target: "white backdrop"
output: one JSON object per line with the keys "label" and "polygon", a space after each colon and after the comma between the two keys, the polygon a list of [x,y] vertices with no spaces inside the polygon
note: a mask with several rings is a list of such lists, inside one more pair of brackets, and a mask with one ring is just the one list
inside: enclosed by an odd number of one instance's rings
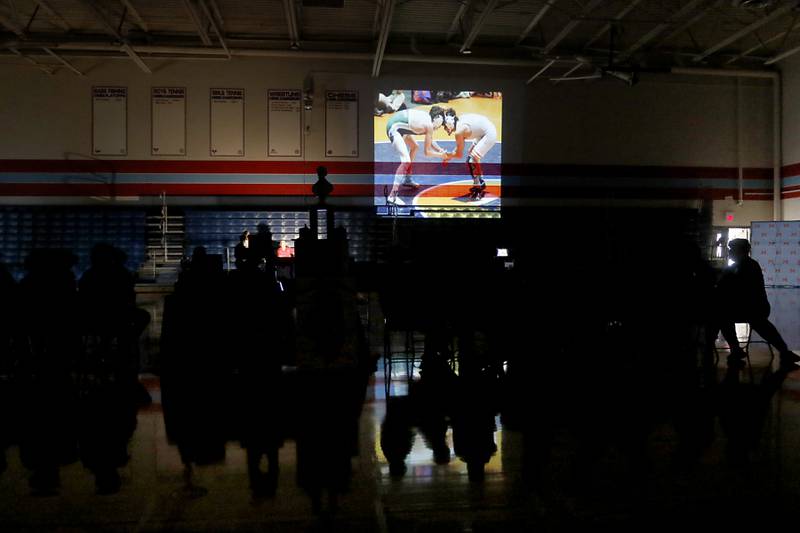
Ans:
{"label": "white backdrop", "polygon": [[767,222],[751,222],[751,233],[752,257],[759,262],[763,270],[765,285],[777,287],[800,287],[800,221],[788,221],[776,222],[771,221]]}

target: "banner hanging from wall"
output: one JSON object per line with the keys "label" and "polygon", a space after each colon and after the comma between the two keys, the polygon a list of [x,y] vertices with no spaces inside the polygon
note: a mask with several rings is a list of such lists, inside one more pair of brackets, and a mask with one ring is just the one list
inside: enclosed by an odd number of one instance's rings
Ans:
{"label": "banner hanging from wall", "polygon": [[302,106],[300,90],[268,90],[268,101],[267,106],[268,142],[267,152],[268,156],[299,157],[302,153]]}
{"label": "banner hanging from wall", "polygon": [[210,94],[210,156],[244,156],[244,99],[245,93],[244,89],[232,88],[212,88]]}
{"label": "banner hanging from wall", "polygon": [[151,92],[151,155],[158,156],[184,156],[186,152],[186,87],[152,87]]}
{"label": "banner hanging from wall", "polygon": [[326,92],[325,141],[325,157],[358,157],[358,92],[353,90],[332,90]]}
{"label": "banner hanging from wall", "polygon": [[92,90],[93,103],[92,108],[92,154],[114,156],[127,155],[127,87],[114,87],[94,86]]}

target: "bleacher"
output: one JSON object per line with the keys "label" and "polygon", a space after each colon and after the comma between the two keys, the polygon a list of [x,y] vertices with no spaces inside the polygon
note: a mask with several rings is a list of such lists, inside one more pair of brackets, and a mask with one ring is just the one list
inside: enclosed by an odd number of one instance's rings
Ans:
{"label": "bleacher", "polygon": [[255,234],[259,223],[267,223],[275,241],[285,240],[290,242],[299,237],[299,231],[302,227],[310,225],[308,211],[217,211],[197,209],[184,209],[185,237],[185,254],[189,257],[196,246],[204,246],[209,254],[218,254],[226,259],[226,249],[230,250],[231,257],[241,234],[245,229]]}
{"label": "bleacher", "polygon": [[90,265],[90,251],[96,243],[108,243],[122,249],[127,255],[126,267],[134,272],[145,259],[145,210],[127,210],[67,207],[0,207],[0,261],[6,264],[14,277],[19,280],[24,274],[24,261],[32,249],[70,249],[78,259],[73,270],[78,278]]}
{"label": "bleacher", "polygon": [[[204,246],[209,254],[220,254],[225,259],[227,247],[232,254],[241,233],[246,229],[255,234],[258,223],[264,222],[268,224],[276,242],[282,240],[291,241],[299,236],[299,231],[303,226],[310,225],[309,211],[219,211],[200,209],[184,209],[186,235],[185,254],[190,255],[195,246]],[[336,211],[334,216],[335,226],[342,226],[347,230],[350,256],[357,262],[375,261],[380,259],[381,251],[391,239],[391,221],[383,218],[375,217],[371,210],[355,211]]]}

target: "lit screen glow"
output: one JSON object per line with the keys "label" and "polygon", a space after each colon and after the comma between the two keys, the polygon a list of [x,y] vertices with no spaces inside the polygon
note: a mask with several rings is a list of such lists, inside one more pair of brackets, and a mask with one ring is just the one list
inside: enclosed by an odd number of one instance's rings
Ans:
{"label": "lit screen glow", "polygon": [[502,93],[496,92],[414,90],[393,90],[377,94],[374,115],[375,204],[379,215],[426,217],[499,217],[501,204],[502,122]]}

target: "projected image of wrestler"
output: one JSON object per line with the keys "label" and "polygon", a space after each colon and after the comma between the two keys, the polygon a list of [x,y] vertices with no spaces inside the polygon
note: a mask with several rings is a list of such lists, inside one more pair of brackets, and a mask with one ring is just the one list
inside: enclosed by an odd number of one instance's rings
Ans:
{"label": "projected image of wrestler", "polygon": [[454,109],[450,108],[445,111],[444,124],[445,131],[455,137],[456,147],[454,151],[446,154],[445,160],[458,159],[464,156],[465,140],[471,140],[472,143],[467,153],[466,161],[474,184],[469,190],[471,200],[478,200],[484,198],[486,186],[481,166],[482,161],[497,141],[497,132],[493,123],[483,115],[472,113],[466,113],[458,116]]}
{"label": "projected image of wrestler", "polygon": [[420,185],[412,179],[412,164],[419,146],[413,135],[424,135],[424,155],[445,160],[447,152],[433,141],[433,131],[443,125],[445,118],[444,109],[438,106],[433,106],[428,113],[415,109],[406,109],[394,113],[386,124],[386,132],[389,140],[395,152],[400,158],[400,163],[395,173],[393,185],[388,197],[389,203],[401,203],[398,197],[399,187],[406,187],[417,189]]}

